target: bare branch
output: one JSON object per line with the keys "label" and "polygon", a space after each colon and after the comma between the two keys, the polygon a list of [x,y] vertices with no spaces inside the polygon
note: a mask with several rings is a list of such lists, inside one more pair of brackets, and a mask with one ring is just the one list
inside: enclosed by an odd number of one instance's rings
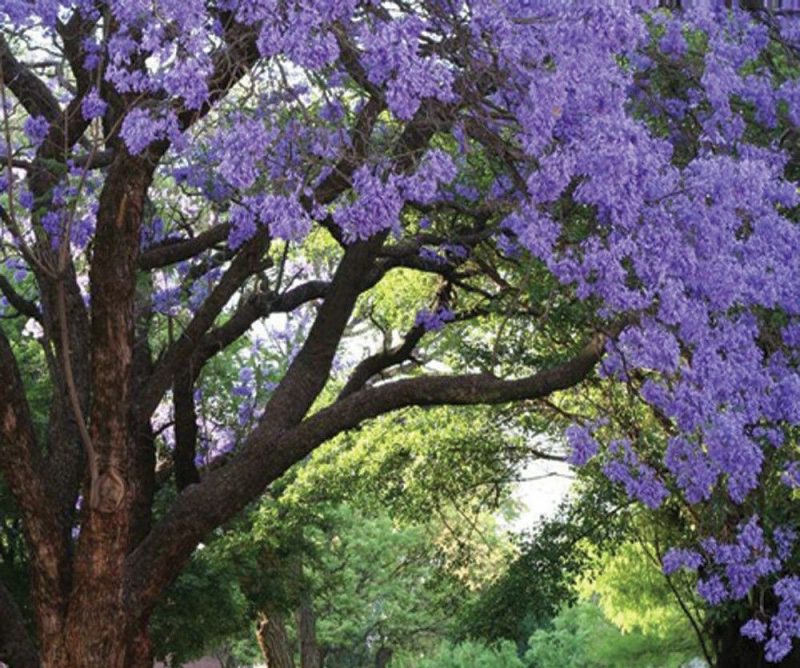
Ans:
{"label": "bare branch", "polygon": [[425,328],[417,324],[408,331],[401,344],[391,349],[369,356],[358,364],[345,385],[339,396],[340,400],[362,389],[370,379],[388,368],[402,363],[410,359],[416,346],[425,334]]}
{"label": "bare branch", "polygon": [[220,224],[206,231],[191,239],[185,240],[169,240],[145,250],[140,256],[138,265],[140,269],[145,271],[167,266],[179,262],[190,259],[226,240],[230,231],[230,226],[226,224]]}
{"label": "bare branch", "polygon": [[11,305],[20,313],[30,318],[41,321],[41,314],[35,303],[28,300],[23,297],[17,292],[5,276],[0,275],[0,291],[6,298]]}

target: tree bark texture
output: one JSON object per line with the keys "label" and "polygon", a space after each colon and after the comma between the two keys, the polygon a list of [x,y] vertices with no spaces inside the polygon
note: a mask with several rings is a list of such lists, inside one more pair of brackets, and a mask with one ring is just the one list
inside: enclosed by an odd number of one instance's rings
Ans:
{"label": "tree bark texture", "polygon": [[289,641],[283,616],[273,608],[261,611],[257,624],[257,640],[265,660],[267,668],[294,668],[294,651]]}
{"label": "tree bark texture", "polygon": [[317,641],[316,630],[316,618],[311,597],[306,594],[302,596],[301,604],[297,612],[298,633],[299,637],[300,647],[301,668],[321,668],[322,664],[322,654]]}

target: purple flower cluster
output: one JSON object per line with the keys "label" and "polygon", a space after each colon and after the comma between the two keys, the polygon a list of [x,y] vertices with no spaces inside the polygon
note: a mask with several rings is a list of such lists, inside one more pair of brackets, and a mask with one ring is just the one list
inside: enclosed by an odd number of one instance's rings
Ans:
{"label": "purple flower cluster", "polygon": [[652,467],[641,461],[627,439],[622,439],[611,442],[608,449],[612,459],[603,466],[604,472],[609,479],[622,485],[628,495],[640,501],[650,508],[658,508],[668,496],[668,491]]}
{"label": "purple flower cluster", "polygon": [[442,330],[447,323],[455,320],[455,313],[447,307],[441,307],[433,311],[426,309],[419,311],[415,319],[415,325],[423,327],[426,331],[435,332]]}
{"label": "purple flower cluster", "polygon": [[388,107],[398,119],[410,120],[414,115],[424,97],[433,97],[445,102],[454,100],[452,89],[452,72],[445,64],[434,56],[422,56],[420,48],[420,39],[427,26],[425,21],[417,15],[381,24],[377,28],[365,25],[360,36],[365,45],[363,64],[373,84],[386,84]]}
{"label": "purple flower cluster", "polygon": [[129,151],[134,155],[139,154],[146,150],[153,142],[168,139],[174,142],[181,142],[179,126],[174,114],[154,114],[147,110],[136,106],[126,115],[121,128],[121,135]]}
{"label": "purple flower cluster", "polygon": [[102,100],[96,86],[84,97],[81,106],[83,117],[87,120],[89,120],[103,116],[108,106],[106,102]]}
{"label": "purple flower cluster", "polygon": [[673,548],[664,555],[662,562],[664,572],[670,574],[681,568],[703,572],[698,582],[698,592],[711,606],[730,600],[738,601],[744,598],[760,583],[769,578],[773,579],[772,591],[778,601],[777,610],[771,617],[755,617],[743,625],[741,634],[760,642],[766,641],[765,652],[768,661],[780,661],[791,651],[792,639],[800,636],[800,579],[795,576],[774,577],[781,572],[784,561],[790,557],[797,539],[797,533],[790,528],[778,527],[772,531],[771,540],[767,537],[758,516],[754,516],[739,526],[735,542],[724,542],[712,537],[705,539],[701,545],[703,554],[695,550]]}
{"label": "purple flower cluster", "polygon": [[567,428],[565,435],[568,444],[570,448],[569,463],[575,466],[583,466],[598,453],[600,449],[600,445],[587,427],[574,424]]}

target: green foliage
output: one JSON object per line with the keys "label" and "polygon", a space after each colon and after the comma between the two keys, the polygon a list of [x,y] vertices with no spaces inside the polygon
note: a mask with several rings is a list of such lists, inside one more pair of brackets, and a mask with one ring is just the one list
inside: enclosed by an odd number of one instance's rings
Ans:
{"label": "green foliage", "polygon": [[554,619],[551,628],[537,630],[530,639],[530,648],[524,657],[530,668],[677,668],[697,655],[696,649],[681,627],[676,627],[664,636],[649,635],[637,630],[624,633],[604,616],[602,609],[594,602],[584,601],[579,604],[565,609]]}
{"label": "green foliage", "polygon": [[606,494],[608,489],[587,490],[565,502],[553,518],[541,522],[532,532],[520,539],[519,555],[495,581],[466,609],[460,624],[462,637],[480,638],[486,640],[511,639],[523,647],[531,633],[554,617],[562,606],[575,600],[577,593],[575,585],[581,575],[594,565],[595,550],[592,546],[606,546],[624,535],[626,518],[619,505],[613,505]]}
{"label": "green foliage", "polygon": [[392,663],[393,668],[527,668],[518,656],[514,644],[510,642],[504,642],[494,647],[489,647],[476,642],[465,642],[458,644],[444,643],[430,656],[421,659],[413,656],[406,656]]}
{"label": "green foliage", "polygon": [[389,509],[393,515],[409,521],[426,520],[435,512],[456,502],[461,509],[472,506],[490,510],[506,499],[505,485],[513,473],[513,465],[526,454],[522,438],[499,429],[494,412],[488,409],[460,408],[408,409],[400,414],[372,421],[353,434],[347,434],[324,445],[314,453],[310,464],[297,470],[297,480],[285,491],[285,501],[299,506],[324,498],[350,498],[363,507],[379,505]]}
{"label": "green foliage", "polygon": [[317,558],[305,575],[311,580],[318,623],[317,629],[319,642],[326,647],[334,648],[339,656],[346,653],[358,656],[372,652],[364,638],[392,647],[414,646],[419,636],[445,636],[452,622],[448,615],[448,604],[458,583],[442,577],[428,527],[417,525],[397,526],[386,514],[366,515],[347,505],[342,505],[330,510],[327,516],[331,522],[327,531],[317,531],[313,537]]}
{"label": "green foliage", "polygon": [[[675,595],[667,579],[661,571],[660,566],[640,543],[627,542],[615,548],[614,552],[600,555],[590,581],[582,583],[582,592],[586,597],[596,594],[599,599],[599,605],[606,617],[624,632],[629,633],[637,629],[651,635],[664,636],[678,629],[692,638],[693,631],[685,615],[676,603]],[[692,588],[687,587],[685,592],[694,608],[696,603]],[[673,579],[680,577],[679,573],[674,575]]]}
{"label": "green foliage", "polygon": [[200,657],[228,641],[252,636],[248,610],[248,603],[238,582],[234,563],[220,557],[214,550],[203,548],[196,552],[188,567],[170,588],[152,618],[150,628],[156,656],[175,666]]}
{"label": "green foliage", "polygon": [[405,269],[397,269],[391,273],[360,299],[356,316],[368,318],[383,331],[405,331],[414,325],[416,315],[419,310],[430,306],[429,299],[439,278],[426,275],[421,275],[417,272]]}
{"label": "green foliage", "polygon": [[[511,548],[494,518],[482,509],[498,507],[498,484],[511,474],[503,455],[508,444],[492,427],[488,412],[444,409],[409,411],[395,420],[376,421],[361,431],[332,443],[282,479],[246,516],[215,535],[195,557],[190,571],[211,579],[212,585],[184,576],[170,591],[168,609],[160,611],[156,622],[160,653],[187,657],[250,632],[257,611],[268,605],[283,611],[287,621],[293,624],[293,613],[303,596],[311,599],[317,617],[317,641],[328,650],[327,666],[369,666],[381,644],[396,650],[425,648],[453,634],[458,611],[508,562]],[[204,617],[205,638],[197,637],[193,623],[203,613],[216,587],[214,578],[227,580],[220,588],[230,608],[223,618]],[[441,435],[435,442],[426,437],[430,432]]]}

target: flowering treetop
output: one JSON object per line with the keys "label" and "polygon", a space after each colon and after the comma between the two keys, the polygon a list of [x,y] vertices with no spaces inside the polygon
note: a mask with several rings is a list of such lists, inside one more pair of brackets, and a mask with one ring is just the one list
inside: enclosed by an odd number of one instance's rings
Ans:
{"label": "flowering treetop", "polygon": [[[493,403],[533,398],[577,384],[602,360],[599,374],[623,385],[660,421],[664,439],[654,451],[633,425],[611,421],[576,425],[567,434],[576,464],[598,456],[608,476],[649,507],[677,498],[689,512],[718,519],[698,527],[698,545],[671,553],[664,567],[702,569],[701,592],[711,603],[740,598],[767,582],[779,604],[771,621],[757,616],[744,632],[767,642],[767,657],[780,661],[800,634],[800,581],[791,571],[798,557],[792,528],[766,517],[761,490],[800,487],[797,435],[800,418],[800,228],[797,223],[800,29],[792,17],[707,6],[672,15],[647,3],[559,3],[501,0],[390,2],[346,0],[156,0],[5,0],[0,7],[0,80],[3,96],[1,244],[7,271],[0,276],[7,311],[37,321],[46,350],[54,358],[52,385],[65,390],[50,422],[73,415],[65,432],[48,436],[49,452],[78,472],[52,493],[70,515],[83,478],[68,445],[83,442],[91,471],[93,510],[118,510],[111,490],[147,489],[133,449],[114,444],[118,426],[135,442],[165,421],[181,496],[158,524],[144,519],[128,565],[133,599],[147,607],[203,534],[219,525],[323,440],[383,412],[414,404]],[[563,298],[586,302],[583,346],[567,345],[553,368],[505,365],[512,378],[465,362],[459,375],[436,375],[412,363],[438,332],[469,331],[498,310],[539,324]],[[342,343],[355,308],[396,269],[425,276],[407,332],[391,332],[385,349],[356,361]],[[253,347],[231,392],[243,398],[237,425],[206,425],[201,372],[218,352],[248,337]],[[24,431],[25,401],[0,391],[0,404],[17,416],[0,432],[4,462],[37,437]],[[224,437],[231,461],[199,477],[200,449]],[[551,304],[534,302],[524,265],[556,281]],[[256,326],[276,314],[294,314],[280,333],[285,350]],[[37,501],[19,477],[6,472],[11,488],[32,515]],[[338,398],[310,413],[331,377],[344,381]],[[7,343],[0,378],[11,389],[19,377]],[[401,378],[376,384],[376,377],[393,367]],[[269,375],[265,394],[254,388]]]}

